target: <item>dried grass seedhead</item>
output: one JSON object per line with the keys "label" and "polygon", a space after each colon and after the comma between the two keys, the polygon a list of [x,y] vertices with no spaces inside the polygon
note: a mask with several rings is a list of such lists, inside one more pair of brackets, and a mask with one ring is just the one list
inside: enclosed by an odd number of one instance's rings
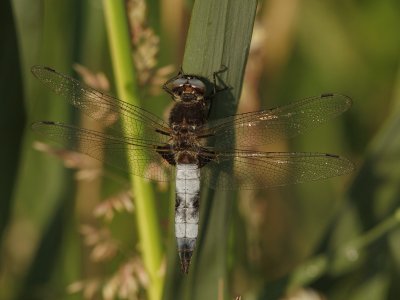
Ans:
{"label": "dried grass seedhead", "polygon": [[75,71],[80,75],[85,84],[97,90],[107,92],[110,90],[110,86],[109,81],[107,78],[104,73],[100,72],[99,73],[95,73],[84,66],[79,64],[74,64],[73,66]]}
{"label": "dried grass seedhead", "polygon": [[103,297],[104,299],[109,300],[115,299],[117,297],[121,299],[139,299],[140,290],[146,288],[149,284],[149,278],[146,272],[142,263],[139,259],[133,258],[122,264],[115,274],[108,280],[106,282],[102,291]]}
{"label": "dried grass seedhead", "polygon": [[[68,286],[67,291],[70,293],[82,293],[84,299],[96,299],[100,298],[108,300],[117,299],[142,299],[143,291],[149,286],[149,277],[142,262],[138,256],[134,255],[123,261],[120,262],[115,272],[100,278],[90,278],[72,283]],[[80,231],[83,236],[85,245],[91,248],[90,257],[93,262],[97,264],[101,263],[104,264],[113,259],[112,265],[114,265],[116,259],[125,256],[120,242],[114,239],[110,230],[105,227],[99,228],[89,225],[82,225]],[[109,198],[100,205],[97,209],[97,214],[102,217],[106,216],[111,211],[132,211],[133,209],[130,192],[122,192],[117,195]]]}
{"label": "dried grass seedhead", "polygon": [[86,155],[78,152],[62,149],[56,148],[48,144],[36,141],[32,144],[34,149],[44,153],[48,154],[57,158],[61,160],[66,168],[75,169],[82,173],[78,177],[78,179],[83,180],[96,178],[102,174],[101,168],[93,167],[93,160]]}
{"label": "dried grass seedhead", "polygon": [[312,289],[308,288],[303,288],[305,289],[299,289],[291,293],[283,298],[280,299],[282,300],[326,300],[327,298],[318,292]]}
{"label": "dried grass seedhead", "polygon": [[132,37],[131,38],[134,49],[133,58],[137,73],[138,81],[140,86],[149,85],[149,93],[154,95],[159,94],[161,90],[160,87],[162,83],[166,81],[174,70],[174,68],[170,65],[157,70],[156,67],[158,62],[157,58],[159,51],[159,38],[155,33],[153,29],[148,26],[147,21],[147,8],[145,0],[127,0],[127,6],[128,16],[130,24]]}
{"label": "dried grass seedhead", "polygon": [[82,292],[83,298],[86,299],[95,299],[96,295],[101,287],[102,283],[100,279],[90,279],[86,280],[78,281],[74,282],[67,287],[67,292],[71,294],[75,293]]}
{"label": "dried grass seedhead", "polygon": [[119,245],[117,241],[112,238],[111,232],[107,228],[103,228],[99,229],[95,227],[88,225],[82,225],[80,231],[83,236],[85,244],[90,247],[92,247],[90,258],[95,262],[107,261],[115,257],[119,249]]}
{"label": "dried grass seedhead", "polygon": [[67,287],[67,292],[71,294],[74,293],[82,292],[84,299],[98,299],[97,295],[101,293],[103,299],[107,300],[122,299],[139,300],[143,291],[149,284],[149,277],[140,259],[134,257],[121,264],[117,271],[107,278],[103,279],[99,278],[95,278],[74,282]]}
{"label": "dried grass seedhead", "polygon": [[131,191],[123,191],[115,195],[109,197],[100,203],[95,207],[94,212],[95,217],[99,218],[103,218],[108,222],[112,220],[116,212],[121,212],[125,211],[130,213],[133,212],[134,208],[132,200],[132,195]]}
{"label": "dried grass seedhead", "polygon": [[[102,92],[109,92],[110,88],[110,84],[107,78],[104,73],[100,72],[99,73],[95,73],[90,70],[84,66],[78,64],[74,64],[74,68],[77,73],[81,76],[86,85],[95,89]],[[101,124],[105,127],[107,127],[113,124],[117,121],[119,117],[117,113],[112,111],[108,108],[103,103],[101,107],[97,107],[96,112],[96,119],[101,120]]]}

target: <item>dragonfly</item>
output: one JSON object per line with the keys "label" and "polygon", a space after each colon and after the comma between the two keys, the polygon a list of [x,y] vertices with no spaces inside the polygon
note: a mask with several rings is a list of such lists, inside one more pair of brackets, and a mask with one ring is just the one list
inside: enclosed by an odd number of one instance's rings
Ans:
{"label": "dragonfly", "polygon": [[348,96],[330,93],[308,98],[277,108],[238,114],[215,120],[208,120],[212,100],[222,89],[216,89],[216,73],[211,87],[204,77],[187,74],[181,71],[163,85],[163,89],[171,96],[174,104],[167,121],[144,109],[120,100],[86,85],[75,79],[44,66],[33,66],[32,72],[42,83],[92,119],[109,125],[109,129],[103,132],[91,130],[54,121],[41,121],[32,124],[32,129],[67,149],[77,151],[138,176],[158,181],[175,181],[175,233],[178,252],[183,273],[188,273],[198,234],[200,191],[202,184],[214,189],[250,189],[267,188],[324,179],[350,173],[354,167],[351,161],[335,154],[300,152],[265,152],[253,150],[255,146],[269,144],[285,138],[290,138],[324,123],[349,109],[352,102]]}

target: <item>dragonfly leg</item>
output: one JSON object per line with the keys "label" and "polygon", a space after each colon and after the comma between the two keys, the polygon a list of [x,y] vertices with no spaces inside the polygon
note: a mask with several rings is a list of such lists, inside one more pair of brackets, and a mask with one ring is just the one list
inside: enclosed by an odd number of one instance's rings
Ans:
{"label": "dragonfly leg", "polygon": [[[217,94],[224,91],[228,90],[230,87],[226,85],[224,81],[218,76],[228,70],[228,67],[224,65],[221,65],[221,68],[213,73],[213,91],[212,95],[210,95],[211,98],[215,96]],[[217,80],[220,83],[222,83],[222,87],[220,88],[218,88]]]}
{"label": "dragonfly leg", "polygon": [[173,96],[174,95],[172,90],[168,87],[169,84],[177,79],[182,77],[185,74],[182,68],[181,66],[177,75],[171,78],[164,83],[162,87],[167,93]]}

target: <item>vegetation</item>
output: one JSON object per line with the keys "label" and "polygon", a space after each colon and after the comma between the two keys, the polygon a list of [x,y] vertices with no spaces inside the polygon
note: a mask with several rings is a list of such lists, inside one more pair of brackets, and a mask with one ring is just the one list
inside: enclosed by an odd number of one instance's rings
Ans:
{"label": "vegetation", "polygon": [[[397,1],[261,1],[255,17],[255,1],[228,0],[218,1],[126,1],[127,23],[121,1],[18,1],[2,1],[0,5],[2,27],[0,132],[3,140],[0,157],[0,244],[0,299],[160,299],[163,292],[163,299],[233,299],[240,294],[243,299],[291,299],[301,294],[307,299],[318,293],[330,299],[398,299],[400,292],[397,282],[400,277],[399,191],[400,175],[400,81],[399,64],[400,42],[400,12]],[[160,88],[163,82],[177,72],[181,65],[185,71],[211,78],[212,73],[225,64],[229,69],[220,76],[231,88],[229,94],[217,99],[211,118],[236,113],[274,107],[324,92],[338,92],[351,96],[354,102],[352,109],[339,118],[300,137],[262,148],[267,151],[304,151],[336,153],[352,159],[357,167],[353,174],[335,179],[261,191],[220,192],[204,189],[201,205],[201,234],[188,277],[180,274],[173,231],[174,190],[172,186],[142,182],[85,157],[37,141],[29,126],[31,122],[41,120],[60,121],[98,130],[103,127],[77,114],[72,107],[39,84],[29,71],[34,64],[46,65],[64,73],[77,72],[76,76],[90,85],[116,95],[126,101],[138,100],[139,105],[161,117],[166,115],[170,101]],[[254,19],[254,25],[250,49],[249,44]]]}

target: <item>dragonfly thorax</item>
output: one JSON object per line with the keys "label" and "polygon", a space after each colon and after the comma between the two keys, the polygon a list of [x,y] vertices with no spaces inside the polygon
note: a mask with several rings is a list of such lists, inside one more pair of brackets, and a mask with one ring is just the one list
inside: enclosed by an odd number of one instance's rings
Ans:
{"label": "dragonfly thorax", "polygon": [[[179,135],[177,134],[181,134],[194,133],[195,132],[197,128],[196,124],[188,124],[185,122],[182,124],[172,124],[172,129],[173,133]],[[186,121],[185,119],[184,121]]]}
{"label": "dragonfly thorax", "polygon": [[[196,101],[187,103],[181,102],[177,102],[172,109],[170,114],[169,123],[174,132],[186,130],[191,131],[189,130],[195,131],[199,127],[205,124],[207,116],[207,104],[203,101]],[[172,128],[175,126],[175,130]]]}
{"label": "dragonfly thorax", "polygon": [[175,151],[179,151],[188,150],[195,148],[198,144],[198,139],[196,134],[196,130],[197,126],[196,125],[184,124],[175,124],[171,127],[173,128],[171,136],[172,140],[172,144]]}

